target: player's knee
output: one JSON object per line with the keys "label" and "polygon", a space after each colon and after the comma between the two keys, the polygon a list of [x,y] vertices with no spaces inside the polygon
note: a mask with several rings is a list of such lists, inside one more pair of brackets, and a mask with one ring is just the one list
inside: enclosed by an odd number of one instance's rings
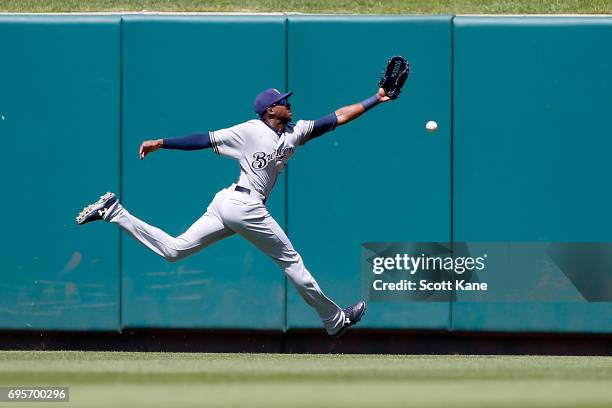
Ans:
{"label": "player's knee", "polygon": [[176,262],[180,260],[184,257],[179,250],[170,250],[165,252],[164,255],[164,259],[169,262],[172,263]]}
{"label": "player's knee", "polygon": [[188,256],[192,251],[190,251],[191,246],[189,242],[187,242],[179,237],[170,245],[166,246],[165,250],[164,257],[168,262],[176,262]]}

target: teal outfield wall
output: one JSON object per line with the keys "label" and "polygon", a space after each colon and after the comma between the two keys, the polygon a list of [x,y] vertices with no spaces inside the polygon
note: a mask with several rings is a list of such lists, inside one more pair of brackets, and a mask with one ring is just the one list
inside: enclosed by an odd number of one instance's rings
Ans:
{"label": "teal outfield wall", "polygon": [[[454,23],[454,241],[573,242],[612,242],[612,190],[609,186],[612,166],[609,153],[612,148],[612,18],[490,18],[456,17]],[[453,306],[453,330],[612,332],[612,303],[463,303],[460,296]],[[520,279],[522,271],[517,274],[507,279]]]}
{"label": "teal outfield wall", "polygon": [[[122,200],[131,212],[174,235],[179,235],[203,214],[216,192],[237,179],[238,169],[234,162],[214,155],[212,151],[188,152],[167,151],[152,155],[142,162],[137,158],[140,141],[228,127],[252,116],[251,97],[269,86],[285,89],[285,19],[280,17],[125,17],[123,24],[123,181]],[[178,263],[168,263],[126,236],[122,240],[122,323],[129,327],[156,327],[241,328],[283,330],[285,323],[285,277],[275,264],[246,241],[236,236],[224,240]],[[285,223],[285,182],[281,177],[267,207],[283,227]],[[278,50],[273,58],[264,58],[253,44],[274,40]]]}
{"label": "teal outfield wall", "polygon": [[0,165],[3,176],[1,212],[2,262],[0,269],[0,328],[26,329],[119,330],[120,293],[119,232],[103,225],[96,225],[86,230],[75,228],[74,218],[84,197],[94,198],[106,189],[116,189],[120,186],[121,22],[120,17],[4,17],[0,18],[0,41],[3,45],[0,67],[0,135],[3,145],[3,157]]}
{"label": "teal outfield wall", "polygon": [[[233,236],[179,263],[167,263],[112,226],[100,222],[78,228],[73,219],[82,206],[107,190],[116,191],[130,212],[177,236],[203,213],[215,192],[237,179],[237,164],[208,152],[159,152],[140,162],[137,152],[140,141],[220,128],[253,118],[251,105],[254,94],[267,87],[293,91],[294,117],[313,119],[370,95],[386,57],[398,53],[410,58],[413,72],[399,101],[379,107],[356,121],[302,147],[279,180],[268,206],[324,290],[342,306],[360,298],[360,245],[364,242],[612,242],[612,194],[607,186],[612,167],[607,153],[612,147],[612,51],[612,18],[532,18],[372,16],[129,16],[0,16],[0,39],[3,45],[0,73],[0,132],[4,142],[2,211],[3,261],[0,271],[0,329],[117,330],[124,328],[197,328],[283,330],[321,327],[315,315],[289,284],[278,267],[244,240]],[[360,328],[477,331],[612,332],[612,303],[470,303],[459,297],[456,302],[373,302]],[[441,126],[436,133],[426,133],[423,123],[433,119]],[[513,280],[528,272],[516,271]]]}
{"label": "teal outfield wall", "polygon": [[[308,267],[324,290],[340,304],[347,305],[356,302],[360,295],[360,243],[376,241],[450,241],[451,56],[452,17],[399,17],[382,19],[374,17],[291,17],[288,26],[288,87],[295,92],[294,103],[305,117],[319,117],[341,106],[364,99],[380,71],[382,63],[392,54],[410,55],[416,75],[406,85],[406,97],[374,110],[358,120],[308,144],[292,162],[288,171],[288,232]],[[359,326],[371,328],[411,328],[445,330],[449,328],[449,303],[374,302],[369,304],[368,318]],[[288,329],[318,327],[317,317],[307,309],[296,291],[289,288],[287,301]],[[429,114],[438,120],[441,130],[434,135],[428,135],[423,126]],[[428,200],[416,199],[411,189],[415,188]],[[362,37],[367,31],[368,41],[347,40]],[[321,83],[321,78],[329,78],[333,86]]]}

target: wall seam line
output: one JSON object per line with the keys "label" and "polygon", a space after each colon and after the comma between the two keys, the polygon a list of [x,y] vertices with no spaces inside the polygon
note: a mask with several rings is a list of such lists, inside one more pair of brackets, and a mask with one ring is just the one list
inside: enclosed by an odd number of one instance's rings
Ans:
{"label": "wall seam line", "polygon": [[[119,60],[120,58],[119,71],[119,197],[123,199],[123,117],[123,90],[124,68],[124,60],[123,55],[124,51],[123,42],[123,26],[124,20],[122,15],[119,24],[119,37],[120,41],[119,46]],[[122,332],[123,326],[123,286],[122,284],[123,272],[122,268],[123,264],[122,237],[121,229],[118,229],[119,239],[119,305],[119,332]]]}
{"label": "wall seam line", "polygon": [[[285,13],[285,22],[284,26],[285,34],[285,79],[285,92],[288,92],[289,86],[289,70],[288,66],[289,62],[289,35],[288,31],[289,27],[289,18]],[[289,164],[288,162],[285,174],[285,229],[288,237],[289,235],[289,173]],[[288,287],[287,276],[284,274],[284,323],[283,332],[287,333],[288,315]],[[283,347],[283,352],[285,351]]]}
{"label": "wall seam line", "polygon": [[[454,155],[454,130],[455,126],[454,117],[454,109],[455,103],[454,84],[455,75],[454,71],[455,59],[455,51],[454,24],[455,14],[451,18],[450,34],[451,50],[450,72],[451,73],[450,82],[450,122],[451,120],[450,129],[450,234],[451,252],[453,259],[454,257],[454,181],[455,177],[454,172]],[[453,314],[454,304],[456,300],[456,292],[454,288],[449,305],[449,331],[454,332],[454,323]]]}

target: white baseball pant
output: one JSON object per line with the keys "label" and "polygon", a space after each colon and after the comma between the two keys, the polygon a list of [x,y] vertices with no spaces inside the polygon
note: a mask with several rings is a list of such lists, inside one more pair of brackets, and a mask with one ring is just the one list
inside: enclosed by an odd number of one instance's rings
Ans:
{"label": "white baseball pant", "polygon": [[269,213],[263,202],[263,197],[251,189],[251,195],[234,190],[235,184],[216,194],[205,214],[178,237],[172,237],[160,229],[146,223],[130,214],[119,202],[110,208],[106,220],[117,224],[128,233],[151,250],[171,262],[178,261],[222,239],[237,233],[249,241],[275,261],[284,271],[305,301],[316,310],[329,334],[335,334],[342,326],[345,318],[343,310],[323,293],[315,280],[305,266],[300,255],[295,250],[285,233]]}

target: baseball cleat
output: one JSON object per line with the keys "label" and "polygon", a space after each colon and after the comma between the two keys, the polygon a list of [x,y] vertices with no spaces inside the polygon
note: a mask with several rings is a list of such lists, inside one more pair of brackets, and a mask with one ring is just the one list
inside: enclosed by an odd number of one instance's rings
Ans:
{"label": "baseball cleat", "polygon": [[83,225],[90,222],[104,219],[107,214],[109,209],[118,199],[115,194],[111,192],[107,192],[107,193],[100,197],[98,201],[87,206],[80,212],[76,218],[77,225]]}
{"label": "baseball cleat", "polygon": [[345,319],[344,323],[341,329],[336,333],[330,336],[333,338],[338,338],[342,336],[346,332],[349,327],[354,325],[360,321],[366,312],[367,308],[365,301],[361,300],[355,304],[344,309]]}

